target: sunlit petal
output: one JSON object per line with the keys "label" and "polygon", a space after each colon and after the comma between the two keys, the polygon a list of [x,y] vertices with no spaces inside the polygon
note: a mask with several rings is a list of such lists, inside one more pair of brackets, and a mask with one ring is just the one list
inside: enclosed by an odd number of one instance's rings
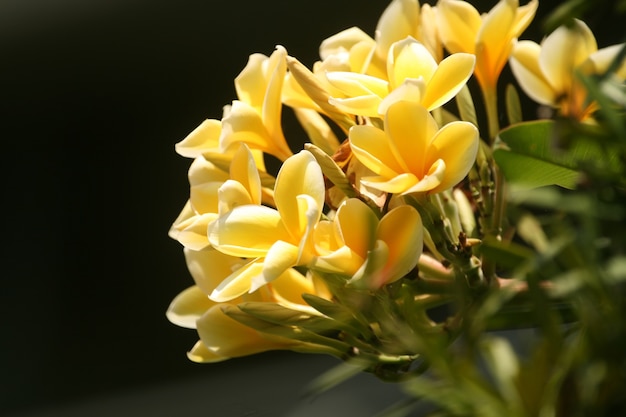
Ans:
{"label": "sunlit petal", "polygon": [[[324,203],[325,189],[323,175],[320,167],[311,153],[307,151],[302,151],[285,160],[277,176],[274,198],[283,223],[291,235],[298,240],[303,236],[308,225],[306,219],[302,217],[297,197],[304,194],[310,196],[317,205],[316,216],[318,220]],[[291,240],[279,237],[275,240],[291,241]]]}
{"label": "sunlit petal", "polygon": [[254,276],[249,287],[249,292],[255,291],[259,288],[268,283],[273,281],[290,268],[298,264],[299,250],[298,246],[280,240],[275,242],[267,253],[263,262],[262,272]]}
{"label": "sunlit petal", "polygon": [[307,303],[302,299],[302,294],[315,294],[316,292],[313,281],[304,276],[293,268],[288,269],[271,283],[272,293],[279,298],[281,303],[288,302],[293,306],[296,304],[305,305]]}
{"label": "sunlit petal", "polygon": [[474,55],[462,53],[457,53],[451,55],[442,61],[432,76],[428,84],[423,98],[421,101],[422,105],[430,111],[439,107],[451,100],[463,87],[471,76],[473,72],[476,59]]}
{"label": "sunlit petal", "polygon": [[329,56],[337,54],[341,52],[348,52],[353,46],[362,41],[373,41],[373,39],[359,28],[357,27],[352,27],[342,31],[324,40],[321,44],[319,49],[319,53],[322,60],[326,60]]}
{"label": "sunlit petal", "polygon": [[380,97],[376,95],[362,95],[357,97],[347,98],[333,98],[329,99],[329,103],[334,106],[339,110],[349,114],[357,114],[366,117],[379,117],[379,107],[382,101]]}
{"label": "sunlit petal", "polygon": [[223,182],[229,179],[229,173],[219,168],[211,162],[207,161],[203,156],[195,158],[188,171],[188,178],[191,186],[212,182]]}
{"label": "sunlit petal", "polygon": [[368,251],[374,243],[376,227],[378,223],[378,219],[370,207],[359,199],[352,198],[347,200],[338,208],[335,220],[338,224],[343,241],[349,247],[362,257],[366,257]]}
{"label": "sunlit petal", "polygon": [[399,86],[388,94],[380,103],[378,110],[379,114],[384,115],[392,104],[398,101],[406,101],[418,103],[422,102],[424,96],[426,91],[426,84],[422,78],[415,79],[411,78],[408,78]]}
{"label": "sunlit petal", "polygon": [[351,128],[349,132],[350,143],[353,153],[358,157],[362,164],[377,174],[387,177],[392,177],[403,171],[402,166],[397,160],[390,147],[390,145],[384,131],[372,126],[359,125]]}
{"label": "sunlit petal", "polygon": [[208,151],[215,151],[219,146],[219,139],[221,132],[221,124],[220,120],[208,119],[203,122],[180,142],[175,145],[176,152],[182,156],[193,158],[197,157]]}
{"label": "sunlit petal", "polygon": [[463,52],[470,53],[474,53],[475,43],[476,38],[482,24],[482,20],[478,11],[469,2],[458,0],[439,0],[437,4],[437,12],[439,33],[448,51],[452,53]]}
{"label": "sunlit petal", "polygon": [[284,226],[280,215],[276,210],[263,206],[248,205],[236,207],[229,212],[222,215],[209,225],[209,240],[213,246],[222,252],[234,256],[252,258],[264,256],[276,240],[282,240],[289,241],[291,236]]}
{"label": "sunlit petal", "polygon": [[440,184],[444,181],[446,173],[446,164],[442,159],[438,159],[429,169],[416,184],[404,190],[403,194],[431,192],[436,192],[436,190],[441,190]]}
{"label": "sunlit petal", "polygon": [[176,239],[186,248],[199,251],[209,247],[210,243],[207,235],[208,225],[217,218],[217,213],[208,213],[195,216],[192,221],[188,222],[185,227],[181,229],[177,235]]}
{"label": "sunlit petal", "polygon": [[387,81],[369,75],[349,72],[344,72],[334,71],[326,73],[326,76],[331,85],[332,85],[344,93],[348,97],[354,97],[364,95],[376,95],[382,98],[387,94],[389,89]]}
{"label": "sunlit petal", "polygon": [[518,0],[500,0],[489,12],[484,18],[480,29],[476,37],[476,49],[475,51],[477,60],[476,77],[485,85],[494,85],[501,71],[508,59],[513,45],[513,35],[510,34],[510,30],[514,23],[517,9],[520,6]]}
{"label": "sunlit petal", "polygon": [[410,37],[408,37],[393,44],[389,50],[388,67],[388,72],[390,88],[393,89],[400,85],[406,78],[417,78],[422,77],[427,84],[433,75],[437,68],[437,64],[433,57],[423,44]]}
{"label": "sunlit petal", "polygon": [[381,58],[386,58],[391,44],[408,36],[416,37],[418,35],[419,13],[419,3],[414,0],[393,0],[383,12],[377,24],[376,31],[377,55]]}
{"label": "sunlit petal", "polygon": [[217,213],[218,209],[218,191],[223,183],[219,182],[208,182],[206,183],[201,183],[190,187],[190,199],[191,205],[195,212],[200,214],[207,213]]}
{"label": "sunlit petal", "polygon": [[229,359],[228,357],[224,357],[217,354],[211,351],[199,340],[194,345],[190,351],[187,354],[188,359],[194,362],[199,363],[214,363],[222,361]]}
{"label": "sunlit petal", "polygon": [[360,268],[363,263],[365,258],[363,257],[347,246],[342,246],[334,251],[315,258],[312,261],[309,265],[311,268],[326,272],[337,273],[352,276]]}
{"label": "sunlit petal", "polygon": [[240,182],[232,180],[228,180],[219,187],[218,192],[219,202],[218,207],[218,211],[220,215],[224,214],[239,206],[253,204],[253,202],[248,191]]}
{"label": "sunlit petal", "polygon": [[278,145],[279,149],[287,147],[282,131],[281,118],[282,100],[281,102],[282,89],[287,67],[286,60],[287,52],[284,47],[279,45],[269,58],[268,67],[268,83],[263,103],[262,114],[263,121],[269,134]]}
{"label": "sunlit petal", "polygon": [[250,197],[252,204],[261,204],[261,183],[257,167],[253,156],[248,147],[243,143],[233,156],[230,166],[230,177],[241,184],[247,191]]}
{"label": "sunlit petal", "polygon": [[403,173],[390,178],[381,176],[377,177],[375,176],[363,177],[361,181],[366,185],[379,190],[389,193],[402,193],[414,186],[419,180],[413,173]]}
{"label": "sunlit petal", "polygon": [[[591,64],[593,66],[588,71],[594,74],[601,74],[605,73],[613,62],[619,55],[620,51],[624,48],[625,44],[618,44],[600,49],[589,56],[587,65]],[[622,56],[622,61],[615,72],[618,78],[622,80],[626,77],[626,60]]]}

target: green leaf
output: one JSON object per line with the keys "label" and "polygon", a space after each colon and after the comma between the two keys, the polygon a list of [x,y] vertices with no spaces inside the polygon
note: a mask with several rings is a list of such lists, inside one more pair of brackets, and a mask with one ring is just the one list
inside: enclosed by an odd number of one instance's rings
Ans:
{"label": "green leaf", "polygon": [[475,108],[471,94],[466,84],[459,92],[456,97],[456,101],[461,119],[465,121],[470,122],[476,126],[478,126]]}
{"label": "green leaf", "polygon": [[302,297],[309,305],[321,313],[350,328],[352,333],[353,332],[360,334],[366,339],[371,337],[372,333],[370,329],[356,318],[347,307],[341,304],[333,302],[311,294],[303,294]]}
{"label": "green leaf", "polygon": [[512,84],[508,84],[506,90],[506,108],[508,120],[510,125],[518,124],[523,121],[522,114],[521,105],[518,93],[516,88]]}
{"label": "green leaf", "polygon": [[553,141],[555,130],[553,121],[542,120],[517,124],[500,132],[493,155],[508,182],[531,188],[552,185],[558,185],[562,187],[572,189],[576,186],[579,176],[579,171],[585,162],[601,159],[606,159],[606,155],[597,143],[586,140],[577,140],[571,143],[567,149],[559,149],[555,146]]}

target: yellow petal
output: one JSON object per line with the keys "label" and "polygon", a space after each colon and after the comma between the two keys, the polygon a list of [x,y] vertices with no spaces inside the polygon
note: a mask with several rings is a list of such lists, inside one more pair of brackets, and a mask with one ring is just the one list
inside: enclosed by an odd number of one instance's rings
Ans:
{"label": "yellow petal", "polygon": [[260,176],[253,156],[248,147],[243,143],[233,156],[230,166],[230,177],[241,184],[247,191],[250,197],[252,204],[260,204],[262,194]]}
{"label": "yellow petal", "polygon": [[376,95],[363,95],[358,97],[346,98],[330,98],[328,102],[339,110],[346,113],[358,115],[366,117],[379,117],[379,107],[382,101],[380,97]]}
{"label": "yellow petal", "polygon": [[292,306],[297,304],[305,306],[307,305],[302,296],[304,294],[316,294],[316,290],[313,281],[307,278],[293,268],[287,270],[271,283],[272,293],[279,298],[281,303],[288,302]]}
{"label": "yellow petal", "polygon": [[385,117],[385,130],[391,144],[391,149],[395,157],[400,161],[402,168],[402,172],[410,172],[420,178],[424,171],[425,167],[424,163],[425,151],[433,136],[437,132],[438,126],[427,110],[421,104],[400,101],[390,106]]}
{"label": "yellow petal", "polygon": [[211,294],[218,285],[225,279],[231,275],[233,271],[241,267],[245,262],[239,258],[226,255],[214,249],[209,249],[201,251],[196,251],[185,249],[184,253],[187,266],[196,285],[206,294]]}
{"label": "yellow petal", "polygon": [[404,205],[393,209],[382,218],[379,224],[377,234],[377,238],[385,242],[388,248],[388,257],[380,276],[379,280],[385,283],[389,283],[401,278],[411,271],[416,265],[423,248],[423,227],[420,215],[412,206]]}
{"label": "yellow petal", "polygon": [[[624,47],[625,44],[618,44],[600,49],[589,56],[587,65],[591,64],[593,68],[587,71],[594,74],[601,74],[605,73]],[[626,59],[622,58],[621,66],[619,65],[615,73],[620,80],[624,80],[626,77]]]}
{"label": "yellow petal", "polygon": [[195,158],[189,168],[188,175],[189,182],[191,186],[212,182],[223,182],[229,179],[229,173],[219,168],[211,162],[207,161],[203,156],[200,156]]}
{"label": "yellow petal", "polygon": [[437,64],[433,57],[423,44],[410,37],[408,37],[393,44],[389,50],[388,65],[388,72],[390,88],[393,89],[400,85],[406,78],[417,78],[422,77],[427,84],[433,75],[437,68]]}
{"label": "yellow petal", "polygon": [[235,89],[238,97],[241,101],[245,102],[254,108],[260,113],[262,108],[265,97],[267,82],[267,75],[265,74],[264,67],[267,63],[268,57],[260,53],[256,53],[249,56],[248,62],[245,67],[238,76],[234,79]]}
{"label": "yellow petal", "polygon": [[387,81],[369,75],[349,72],[334,71],[326,73],[326,77],[329,83],[344,93],[348,97],[355,97],[365,95],[376,95],[382,98],[388,93],[389,87]]}
{"label": "yellow petal", "polygon": [[482,24],[482,20],[478,11],[469,2],[458,0],[439,0],[437,4],[437,13],[439,33],[446,48],[451,53],[463,52],[470,53],[474,53],[476,38]]}
{"label": "yellow petal", "polygon": [[352,198],[345,201],[338,209],[334,220],[338,225],[344,243],[363,258],[367,257],[367,251],[374,245],[376,228],[378,223],[378,219],[369,206],[357,198]]}
{"label": "yellow petal", "polygon": [[269,250],[263,261],[262,273],[254,276],[249,287],[249,292],[254,292],[259,288],[273,281],[290,268],[298,264],[299,252],[298,246],[282,241],[277,241]]}
{"label": "yellow petal", "polygon": [[397,161],[395,156],[391,149],[390,144],[385,134],[385,132],[373,126],[359,125],[351,128],[349,132],[350,144],[353,152],[360,162],[375,173],[388,178],[394,177],[403,171],[402,165]]}
{"label": "yellow petal", "polygon": [[517,10],[513,26],[510,29],[510,33],[512,37],[519,37],[523,31],[527,30],[526,29],[534,18],[538,7],[538,0],[532,0],[527,4],[517,8]]}
{"label": "yellow petal", "polygon": [[533,100],[541,104],[553,106],[557,104],[556,92],[544,75],[539,65],[539,60],[541,48],[537,43],[530,41],[521,41],[516,44],[513,50],[510,60],[510,67],[522,90]]}
{"label": "yellow petal", "polygon": [[219,146],[219,139],[221,132],[221,124],[220,120],[208,119],[204,121],[184,139],[175,145],[176,152],[185,157],[195,158],[208,151],[215,151]]}
{"label": "yellow petal", "polygon": [[282,134],[277,136],[271,136],[269,131],[266,127],[260,114],[252,107],[246,103],[236,100],[232,104],[230,112],[222,120],[222,129],[219,141],[221,151],[227,151],[233,146],[240,143],[245,143],[252,149],[256,149],[273,155],[282,160],[285,159],[292,154]]}
{"label": "yellow petal", "polygon": [[192,348],[187,354],[188,359],[194,362],[199,363],[214,363],[223,361],[229,359],[228,357],[222,357],[211,351],[199,340],[194,345]]}
{"label": "yellow petal", "polygon": [[[320,167],[311,153],[307,151],[301,151],[284,162],[277,176],[274,197],[278,211],[286,228],[298,242],[309,226],[307,218],[300,209],[297,197],[304,194],[310,196],[317,206],[315,207],[316,213],[312,215],[319,219],[323,207],[325,195],[325,189],[323,175]],[[277,240],[291,241],[291,240],[282,238]]]}
{"label": "yellow petal", "polygon": [[417,183],[404,191],[403,194],[433,192],[438,188],[445,178],[446,170],[446,163],[441,159],[436,161]]}
{"label": "yellow petal", "polygon": [[240,182],[232,180],[228,180],[221,185],[218,190],[219,203],[218,206],[218,211],[220,215],[224,214],[239,206],[254,204],[248,191]]}
{"label": "yellow petal", "polygon": [[418,35],[419,15],[419,2],[414,0],[393,0],[383,12],[377,24],[376,31],[377,55],[381,58],[386,58],[389,50],[392,44],[397,41],[405,38],[408,36],[416,37]]}
{"label": "yellow petal", "polygon": [[284,226],[280,215],[276,210],[263,206],[248,205],[236,207],[229,212],[221,216],[209,225],[209,242],[218,250],[229,255],[248,258],[252,258],[265,256],[270,247],[278,240],[289,241],[291,236]]}
{"label": "yellow petal", "polygon": [[500,0],[489,12],[484,19],[481,27],[476,38],[476,75],[481,85],[495,86],[501,71],[508,59],[513,45],[513,37],[510,33],[510,28],[513,26],[519,4],[518,0]]}
{"label": "yellow petal", "polygon": [[216,302],[225,302],[230,301],[252,291],[252,282],[254,279],[262,274],[263,266],[263,261],[258,259],[253,261],[252,261],[236,270],[226,277],[210,294],[210,299]]}
{"label": "yellow petal", "polygon": [[218,357],[227,358],[245,356],[269,350],[285,348],[289,344],[285,342],[281,343],[264,337],[257,331],[240,323],[237,321],[225,315],[221,308],[228,306],[215,306],[208,311],[198,322],[198,333],[203,344]]}
{"label": "yellow petal", "polygon": [[208,225],[217,218],[217,213],[207,213],[201,215],[195,216],[192,221],[187,224],[186,227],[182,228],[177,235],[176,239],[186,248],[197,251],[204,250],[210,246],[207,235]]}
{"label": "yellow petal", "polygon": [[421,103],[426,90],[426,85],[423,78],[413,79],[408,77],[403,83],[388,94],[380,103],[378,110],[378,114],[382,115],[386,114],[389,107],[394,103],[398,101],[406,101],[418,103]]}
{"label": "yellow petal", "polygon": [[342,246],[334,251],[315,258],[310,262],[309,267],[316,270],[326,272],[342,274],[348,276],[353,276],[363,263],[365,258],[361,256],[353,250],[347,246]]}
{"label": "yellow petal", "polygon": [[199,214],[210,213],[218,213],[218,191],[223,183],[219,182],[208,182],[206,183],[201,183],[190,187],[190,199],[191,205],[194,211]]}
{"label": "yellow petal", "polygon": [[373,41],[373,39],[359,28],[357,27],[353,27],[342,31],[324,40],[321,44],[319,50],[319,54],[322,60],[324,60],[333,55],[343,52],[347,52],[356,44],[363,41]]}
{"label": "yellow petal", "polygon": [[187,201],[183,208],[173,223],[168,232],[168,236],[176,241],[178,238],[179,232],[189,225],[195,220],[196,214],[194,210],[193,210],[189,201]]}
{"label": "yellow petal", "polygon": [[361,178],[363,184],[376,189],[389,193],[397,194],[398,193],[403,193],[419,182],[419,180],[413,173],[403,173],[391,178],[371,176]]}
{"label": "yellow petal", "polygon": [[269,58],[268,67],[269,76],[267,89],[264,98],[262,116],[264,123],[269,134],[274,140],[282,142],[279,147],[287,146],[283,135],[281,121],[281,115],[282,103],[281,99],[282,93],[282,86],[284,81],[287,68],[286,59],[287,53],[284,47],[278,45],[275,50]]}
{"label": "yellow petal", "polygon": [[443,105],[456,96],[466,83],[474,71],[475,59],[474,55],[463,53],[457,53],[449,56],[441,62],[427,85],[423,99],[421,101],[422,105],[431,111]]}
{"label": "yellow petal", "polygon": [[192,329],[196,329],[196,322],[207,310],[216,304],[209,299],[207,294],[202,291],[198,286],[192,286],[179,293],[170,304],[166,313],[166,316],[170,322],[178,326]]}
{"label": "yellow petal", "polygon": [[428,150],[427,161],[427,165],[431,166],[435,163],[437,159],[441,159],[445,162],[446,170],[444,179],[438,187],[432,190],[432,192],[439,192],[449,188],[459,183],[468,173],[475,162],[479,144],[478,130],[472,123],[461,121],[448,123],[436,134],[432,141]]}
{"label": "yellow petal", "polygon": [[580,65],[593,53],[597,51],[597,46],[595,38],[593,34],[586,24],[576,19],[570,29],[564,26],[558,28],[553,32],[542,42],[541,46],[542,50],[540,55],[539,64],[542,71],[546,78],[550,81],[554,88],[559,93],[564,93],[569,91],[573,82],[574,70]]}

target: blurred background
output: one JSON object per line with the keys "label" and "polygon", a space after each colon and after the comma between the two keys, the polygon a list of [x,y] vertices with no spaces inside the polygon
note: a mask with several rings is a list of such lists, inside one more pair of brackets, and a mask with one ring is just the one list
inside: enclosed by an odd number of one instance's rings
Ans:
{"label": "blurred background", "polygon": [[[178,328],[166,321],[165,312],[172,297],[193,283],[186,269],[180,245],[166,236],[169,227],[188,197],[187,171],[190,161],[175,154],[174,145],[206,118],[221,118],[222,107],[236,97],[232,81],[245,65],[249,54],[259,52],[269,55],[278,43],[309,67],[318,57],[318,44],[326,37],[356,24],[372,36],[378,17],[389,2],[353,0],[304,2],[285,1],[137,0],[0,0],[0,80],[1,160],[4,222],[0,300],[0,414],[13,416],[90,415],[171,415],[276,416],[298,409],[297,415],[314,415],[315,404],[302,402],[299,396],[308,381],[338,363],[331,358],[306,356],[285,352],[269,353],[212,365],[195,365],[184,355],[197,339],[195,331]],[[367,410],[401,396],[396,387],[380,384],[364,375],[357,391],[340,388],[335,396],[345,402],[351,396]],[[590,24],[602,46],[607,45],[616,27],[604,23],[611,13],[600,14]],[[539,18],[526,35],[537,40],[542,26]],[[542,1],[539,16],[545,15],[556,2]],[[487,11],[496,1],[475,1],[478,8]],[[334,408],[338,415],[348,415],[321,399],[316,404]]]}

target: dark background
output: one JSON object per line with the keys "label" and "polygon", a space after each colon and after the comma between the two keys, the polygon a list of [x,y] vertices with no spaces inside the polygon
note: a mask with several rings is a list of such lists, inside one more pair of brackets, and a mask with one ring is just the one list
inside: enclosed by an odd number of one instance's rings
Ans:
{"label": "dark background", "polygon": [[[187,170],[191,161],[175,154],[174,145],[206,118],[221,118],[222,107],[236,97],[232,81],[245,65],[249,54],[259,52],[269,55],[279,43],[309,67],[317,58],[319,43],[326,37],[355,24],[373,36],[377,18],[389,2],[353,0],[304,2],[290,1],[128,0],[0,0],[0,113],[3,237],[0,303],[0,414],[28,412],[32,415],[71,415],[93,415],[94,408],[106,415],[159,415],[143,407],[156,396],[155,408],[177,400],[177,416],[196,406],[201,415],[277,415],[276,393],[290,397],[281,404],[285,410],[299,400],[295,397],[306,382],[334,364],[335,360],[287,353],[269,353],[213,365],[199,365],[189,362],[184,354],[198,338],[194,331],[177,328],[166,320],[165,311],[173,296],[193,283],[186,269],[180,245],[167,237],[167,230],[188,197]],[[603,46],[612,35],[607,14],[590,23]],[[485,11],[495,1],[474,2]],[[540,6],[541,15],[551,8],[545,0]],[[231,410],[211,414],[210,406]],[[126,398],[121,410],[115,398]],[[387,386],[382,392],[395,395]],[[539,21],[530,30],[539,31]]]}

